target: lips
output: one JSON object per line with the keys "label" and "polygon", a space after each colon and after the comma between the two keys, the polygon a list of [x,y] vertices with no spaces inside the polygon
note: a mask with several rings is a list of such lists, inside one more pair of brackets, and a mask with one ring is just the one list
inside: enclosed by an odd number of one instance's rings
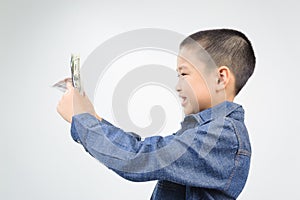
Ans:
{"label": "lips", "polygon": [[184,106],[186,105],[187,101],[187,97],[179,95],[181,96],[179,96],[181,100],[181,105]]}

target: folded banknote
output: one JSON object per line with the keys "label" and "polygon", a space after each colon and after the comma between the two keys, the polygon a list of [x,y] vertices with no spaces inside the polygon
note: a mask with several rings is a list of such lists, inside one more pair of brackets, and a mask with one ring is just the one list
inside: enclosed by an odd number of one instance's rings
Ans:
{"label": "folded banknote", "polygon": [[80,56],[75,54],[72,54],[71,57],[70,65],[71,73],[71,78],[67,78],[63,80],[59,81],[52,86],[52,87],[56,88],[61,91],[64,92],[67,90],[66,83],[69,82],[67,81],[72,82],[73,87],[78,89],[81,95],[82,93],[83,95],[83,89],[81,81],[80,72]]}

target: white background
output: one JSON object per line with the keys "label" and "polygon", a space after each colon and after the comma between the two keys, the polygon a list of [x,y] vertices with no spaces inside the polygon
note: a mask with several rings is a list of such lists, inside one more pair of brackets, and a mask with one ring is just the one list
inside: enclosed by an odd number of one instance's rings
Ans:
{"label": "white background", "polygon": [[[159,28],[172,30],[187,35],[199,30],[211,28],[235,28],[246,33],[254,45],[257,58],[256,71],[236,100],[243,105],[246,111],[246,121],[250,134],[253,151],[252,161],[249,179],[239,199],[243,200],[254,199],[299,199],[300,160],[298,155],[300,138],[299,133],[300,124],[298,115],[299,111],[299,47],[300,43],[299,8],[297,1],[252,1],[247,3],[240,1],[186,1],[179,3],[172,1],[93,1],[66,0],[30,1],[0,0],[0,86],[1,90],[0,187],[0,199],[11,200],[21,199],[25,200],[52,199],[94,200],[99,199],[149,199],[155,183],[133,183],[122,179],[94,159],[72,140],[69,131],[70,126],[60,118],[56,112],[56,105],[61,96],[60,92],[49,87],[55,82],[69,75],[69,58],[71,53],[80,52],[83,61],[99,45],[106,40],[123,32],[141,28]],[[98,113],[107,119],[111,119],[110,113]],[[97,105],[97,111],[101,111],[101,105]]]}

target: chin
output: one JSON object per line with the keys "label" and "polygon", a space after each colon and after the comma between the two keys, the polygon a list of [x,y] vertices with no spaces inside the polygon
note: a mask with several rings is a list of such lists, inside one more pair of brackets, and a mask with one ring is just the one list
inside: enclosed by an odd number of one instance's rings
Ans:
{"label": "chin", "polygon": [[194,114],[194,113],[191,109],[185,108],[184,111],[185,115],[187,115]]}

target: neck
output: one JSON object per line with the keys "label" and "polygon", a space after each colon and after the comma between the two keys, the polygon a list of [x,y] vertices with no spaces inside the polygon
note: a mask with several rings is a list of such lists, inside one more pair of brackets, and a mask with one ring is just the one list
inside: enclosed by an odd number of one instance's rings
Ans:
{"label": "neck", "polygon": [[225,89],[223,92],[219,92],[213,99],[212,97],[212,106],[218,105],[219,104],[225,101],[233,102],[235,97],[234,95],[229,95],[229,94],[225,92]]}

